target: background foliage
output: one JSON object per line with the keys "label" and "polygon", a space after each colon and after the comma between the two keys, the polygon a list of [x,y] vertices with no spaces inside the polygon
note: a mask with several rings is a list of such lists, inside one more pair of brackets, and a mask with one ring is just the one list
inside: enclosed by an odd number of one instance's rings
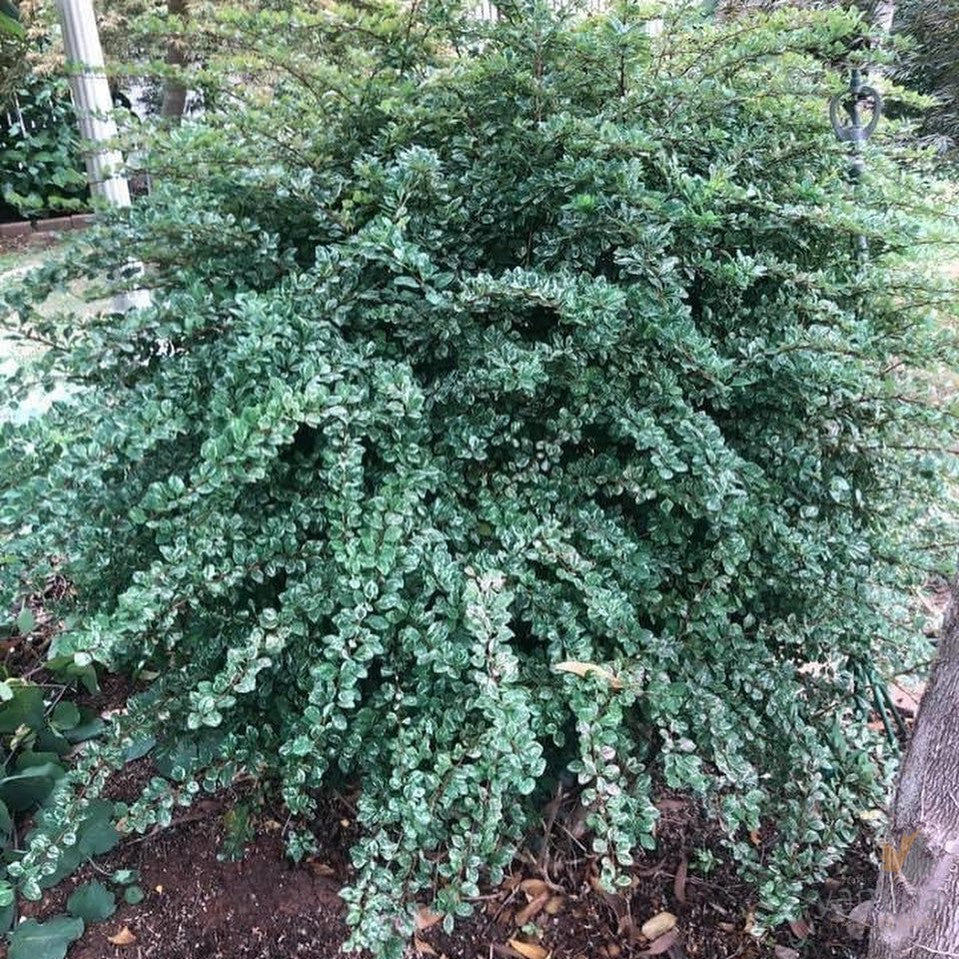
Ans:
{"label": "background foliage", "polygon": [[922,131],[942,150],[947,151],[954,160],[959,139],[959,4],[954,0],[905,0],[897,9],[897,29],[913,39],[915,44],[905,58],[902,68],[902,79],[916,89],[937,98],[938,105],[925,114]]}
{"label": "background foliage", "polygon": [[19,216],[35,217],[40,215],[84,209],[88,204],[88,192],[74,110],[67,82],[63,77],[27,75],[8,99],[4,122],[0,122],[0,167],[3,171],[2,202]]}
{"label": "background foliage", "polygon": [[[0,169],[2,176],[0,187],[0,214],[5,218],[32,217],[80,209],[87,204],[87,190],[76,120],[66,79],[62,72],[62,52],[56,42],[55,19],[52,8],[37,0],[15,4],[4,1],[0,5]],[[15,27],[4,31],[5,16]]]}
{"label": "background foliage", "polygon": [[[1,574],[5,601],[42,582],[56,556],[77,594],[53,651],[58,663],[119,669],[155,677],[57,784],[23,853],[8,869],[25,894],[35,896],[78,842],[74,827],[115,765],[152,749],[162,773],[122,818],[127,829],[168,823],[175,808],[244,776],[282,797],[296,824],[290,852],[306,855],[318,789],[359,783],[362,827],[348,903],[354,945],[397,956],[416,895],[453,918],[487,875],[496,880],[559,778],[574,776],[608,885],[655,839],[651,781],[693,791],[721,823],[770,923],[798,913],[802,896],[854,836],[859,814],[880,800],[888,753],[866,724],[871,672],[911,654],[908,590],[934,562],[952,411],[938,406],[927,373],[955,351],[941,319],[949,295],[915,261],[941,239],[943,187],[872,146],[867,180],[853,196],[823,105],[863,27],[855,13],[785,10],[729,25],[678,14],[651,39],[643,4],[585,20],[518,2],[495,24],[476,24],[448,4],[281,11],[216,10],[185,25],[203,53],[189,68],[211,109],[154,146],[155,193],[5,298],[14,323],[49,350],[11,389],[71,380],[79,391],[38,422],[0,426],[0,514],[6,538]],[[134,256],[146,263],[153,307],[84,321],[39,310],[45,296],[74,275],[97,279]],[[858,236],[869,237],[871,259],[859,262]]]}

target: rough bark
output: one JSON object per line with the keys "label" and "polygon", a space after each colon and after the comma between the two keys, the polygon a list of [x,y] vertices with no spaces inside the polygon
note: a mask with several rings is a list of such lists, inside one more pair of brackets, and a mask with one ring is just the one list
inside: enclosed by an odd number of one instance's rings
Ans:
{"label": "rough bark", "polygon": [[[163,95],[161,107],[161,117],[172,122],[178,122],[182,116],[185,108],[187,93],[186,87],[178,78],[168,77],[164,84]],[[166,62],[169,66],[178,67],[183,66],[186,62],[186,51],[182,43],[172,39],[167,47]],[[167,7],[170,14],[185,20],[187,14],[187,0],[168,0]]]}
{"label": "rough bark", "polygon": [[869,959],[919,959],[938,956],[959,957],[959,583],[954,588],[931,678],[921,703],[914,730],[903,761],[873,911]]}
{"label": "rough bark", "polygon": [[891,33],[896,10],[896,0],[873,0],[869,5],[868,13],[873,23],[879,28],[887,33]]}

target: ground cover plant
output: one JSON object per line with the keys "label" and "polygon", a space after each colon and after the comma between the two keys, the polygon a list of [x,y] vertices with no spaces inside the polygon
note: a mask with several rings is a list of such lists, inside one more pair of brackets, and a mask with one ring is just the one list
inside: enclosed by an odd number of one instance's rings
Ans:
{"label": "ground cover plant", "polygon": [[[654,845],[651,778],[694,793],[726,829],[732,853],[757,888],[765,924],[788,919],[885,793],[889,748],[867,725],[882,668],[917,654],[906,606],[909,590],[937,562],[952,410],[936,405],[926,372],[953,354],[944,291],[915,264],[916,252],[942,240],[938,184],[898,164],[903,135],[868,156],[869,177],[853,192],[823,107],[865,28],[855,13],[784,10],[723,25],[682,13],[655,39],[644,29],[653,7],[627,5],[606,18],[518,3],[493,24],[432,5],[301,12],[226,11],[189,24],[197,54],[189,81],[215,106],[156,145],[150,161],[156,192],[5,297],[11,323],[48,350],[9,384],[14,393],[69,379],[77,389],[40,421],[0,426],[4,603],[39,587],[54,567],[73,587],[51,654],[59,668],[127,670],[145,685],[56,784],[7,870],[27,897],[55,879],[111,769],[150,751],[163,775],[116,815],[127,832],[169,822],[176,808],[240,779],[284,798],[293,856],[309,854],[317,792],[345,784],[361,787],[355,880],[346,892],[354,946],[398,956],[418,896],[453,920],[486,877],[496,880],[558,781],[578,783],[605,883],[616,887],[636,850]],[[114,273],[133,256],[145,263],[151,307],[78,319],[38,308],[67,279]]]}

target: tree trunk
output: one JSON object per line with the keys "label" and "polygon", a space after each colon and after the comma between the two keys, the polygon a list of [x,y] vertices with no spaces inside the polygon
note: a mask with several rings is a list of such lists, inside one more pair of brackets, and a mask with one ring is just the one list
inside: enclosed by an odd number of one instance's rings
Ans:
{"label": "tree trunk", "polygon": [[877,886],[868,959],[919,959],[938,956],[959,957],[959,582],[952,589],[952,599],[940,639],[938,655],[915,722],[914,730],[901,767],[892,816],[890,840],[883,849],[883,863]]}
{"label": "tree trunk", "polygon": [[[171,77],[165,80],[161,108],[161,117],[175,123],[179,122],[185,108],[187,92],[186,88],[179,79]],[[167,46],[166,63],[171,66],[178,67],[186,64],[186,53],[184,45],[172,39]],[[167,7],[170,14],[185,20],[187,13],[187,0],[168,0]]]}
{"label": "tree trunk", "polygon": [[869,11],[870,18],[875,25],[887,33],[891,33],[896,10],[896,4],[895,0],[873,0],[870,4]]}

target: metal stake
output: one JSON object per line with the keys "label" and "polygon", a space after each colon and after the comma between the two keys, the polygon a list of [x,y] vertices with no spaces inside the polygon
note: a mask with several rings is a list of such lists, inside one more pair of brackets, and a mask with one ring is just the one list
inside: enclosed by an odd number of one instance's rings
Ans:
{"label": "metal stake", "polygon": [[[865,163],[862,153],[863,144],[873,135],[882,115],[883,101],[879,91],[863,83],[862,71],[858,68],[852,68],[848,94],[838,94],[832,98],[829,105],[830,119],[837,138],[850,144],[851,157],[849,174],[855,190],[857,189],[865,170]],[[857,242],[859,260],[864,262],[868,253],[868,241],[864,235],[859,235]],[[870,99],[873,105],[872,115],[867,125],[863,126],[861,105]],[[840,109],[848,116],[848,122],[844,122]]]}

